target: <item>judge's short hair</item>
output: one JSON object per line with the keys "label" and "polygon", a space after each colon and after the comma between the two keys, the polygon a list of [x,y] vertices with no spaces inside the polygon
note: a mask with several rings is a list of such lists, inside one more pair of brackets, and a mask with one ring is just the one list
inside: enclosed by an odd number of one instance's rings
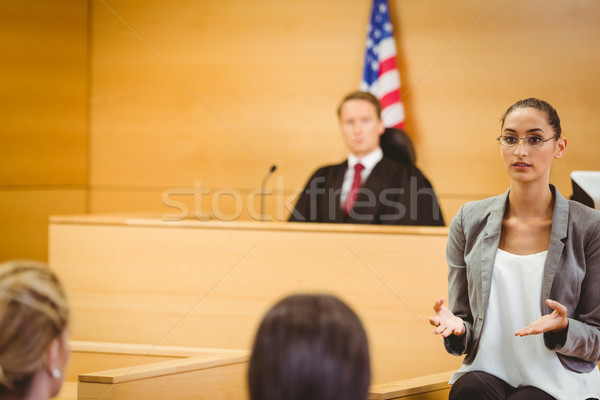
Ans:
{"label": "judge's short hair", "polygon": [[372,104],[375,108],[377,117],[381,119],[381,113],[382,109],[381,104],[377,98],[372,94],[368,92],[360,91],[355,91],[346,95],[340,103],[337,109],[338,118],[341,118],[341,112],[343,105],[347,102],[351,100],[363,100],[368,102]]}

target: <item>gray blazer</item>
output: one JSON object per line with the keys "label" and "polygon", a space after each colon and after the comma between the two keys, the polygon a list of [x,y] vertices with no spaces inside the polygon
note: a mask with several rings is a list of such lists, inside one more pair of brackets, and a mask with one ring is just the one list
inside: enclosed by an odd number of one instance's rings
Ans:
{"label": "gray blazer", "polygon": [[[576,202],[565,199],[551,184],[555,199],[551,238],[545,263],[540,304],[544,315],[552,311],[545,303],[545,299],[553,299],[566,306],[569,323],[566,337],[549,332],[544,334],[544,341],[547,348],[556,351],[563,366],[577,372],[588,372],[597,366],[600,359],[600,212]],[[457,355],[467,354],[463,362],[469,365],[475,359],[485,318],[491,289],[492,271],[499,242],[503,217],[508,199],[508,191],[502,195],[463,205],[451,222],[447,247],[448,277],[450,308],[455,315],[463,319],[466,327],[466,334],[461,337],[451,336],[445,339],[445,347],[449,353]]]}

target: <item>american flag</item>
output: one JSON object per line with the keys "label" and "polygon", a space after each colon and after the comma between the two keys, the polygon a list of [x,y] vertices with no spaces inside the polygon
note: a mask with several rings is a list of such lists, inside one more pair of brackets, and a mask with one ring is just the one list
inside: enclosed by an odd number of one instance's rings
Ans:
{"label": "american flag", "polygon": [[373,94],[379,99],[382,105],[382,114],[384,125],[389,127],[403,128],[405,117],[404,108],[400,93],[401,84],[396,62],[396,47],[389,15],[389,9],[387,0],[373,0],[370,22],[367,29],[366,51],[363,76],[360,88]]}

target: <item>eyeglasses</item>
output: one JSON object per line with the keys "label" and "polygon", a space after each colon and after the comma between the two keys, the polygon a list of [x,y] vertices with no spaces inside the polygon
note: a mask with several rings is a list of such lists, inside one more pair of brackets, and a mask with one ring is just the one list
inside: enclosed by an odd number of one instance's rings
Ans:
{"label": "eyeglasses", "polygon": [[529,135],[523,138],[520,138],[516,136],[510,135],[500,135],[497,139],[502,146],[513,147],[515,146],[522,140],[528,147],[537,148],[541,147],[544,143],[551,140],[556,137],[552,137],[548,139],[544,139],[542,136],[536,135]]}

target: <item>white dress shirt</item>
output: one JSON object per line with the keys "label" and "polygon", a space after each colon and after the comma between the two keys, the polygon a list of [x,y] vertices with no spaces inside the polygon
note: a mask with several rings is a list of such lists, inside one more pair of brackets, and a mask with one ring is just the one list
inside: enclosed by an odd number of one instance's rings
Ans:
{"label": "white dress shirt", "polygon": [[365,167],[361,172],[361,184],[365,182],[369,176],[376,164],[380,162],[383,157],[383,152],[381,148],[378,148],[361,159],[359,159],[352,154],[349,154],[348,159],[348,167],[345,173],[341,190],[341,197],[340,204],[342,208],[345,203],[347,195],[351,189],[354,177],[354,166],[360,162]]}

